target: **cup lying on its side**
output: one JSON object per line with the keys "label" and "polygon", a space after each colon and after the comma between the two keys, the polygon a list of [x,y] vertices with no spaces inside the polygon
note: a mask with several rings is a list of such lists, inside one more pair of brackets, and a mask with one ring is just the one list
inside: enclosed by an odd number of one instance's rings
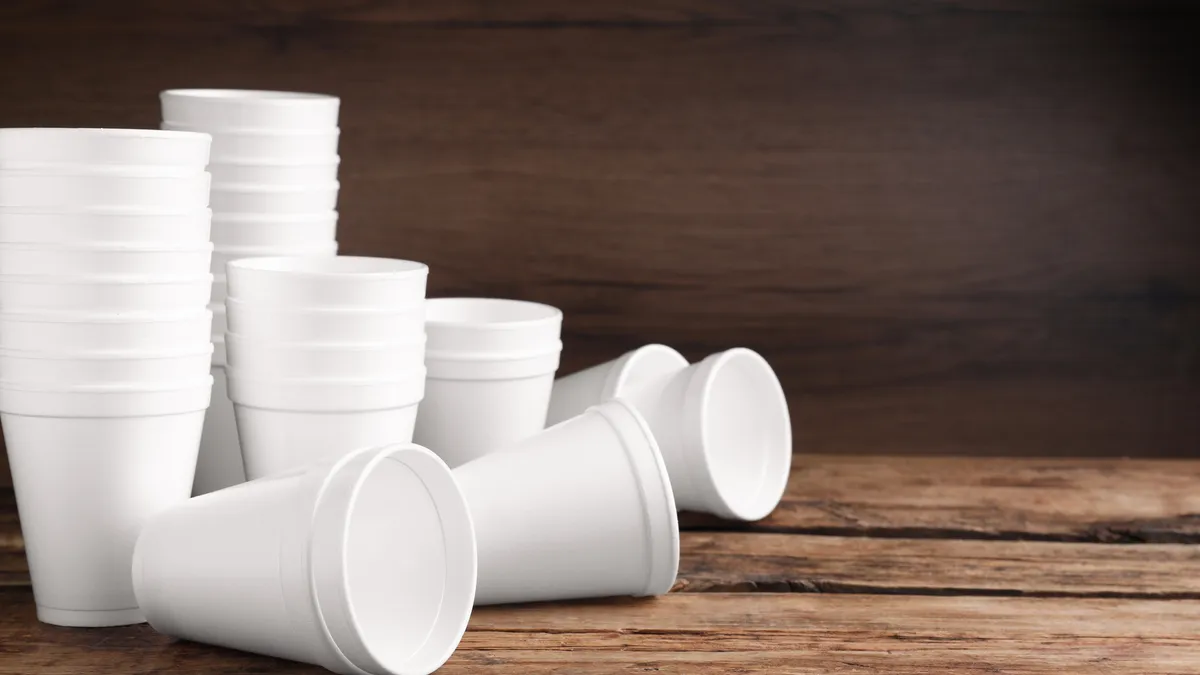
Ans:
{"label": "cup lying on its side", "polygon": [[469,511],[448,467],[429,451],[409,443],[380,448],[360,449],[333,460],[302,467],[192,499],[150,521],[142,531],[133,554],[132,576],[138,604],[154,629],[176,637],[315,664],[345,675],[421,675],[434,671],[448,659],[465,632],[475,593],[477,554]]}
{"label": "cup lying on its side", "polygon": [[471,511],[479,549],[479,578],[475,604],[511,603],[625,595],[642,596],[665,594],[673,586],[679,563],[679,527],[669,477],[650,428],[633,407],[618,399],[598,406],[501,451],[490,453],[453,470]]}
{"label": "cup lying on its side", "polygon": [[145,619],[135,598],[129,574],[135,540],[143,524],[158,512],[186,501],[190,495],[202,425],[211,392],[212,378],[205,375],[203,380],[159,388],[122,385],[39,388],[0,383],[0,415],[11,468],[39,621],[66,626],[106,626],[139,623]]}
{"label": "cup lying on its side", "polygon": [[770,514],[781,500],[789,477],[792,451],[791,423],[785,395],[773,370],[763,357],[749,349],[739,348],[715,354],[690,367],[681,354],[661,345],[648,345],[614,360],[557,380],[550,404],[550,422],[566,419],[592,404],[613,397],[625,397],[646,417],[657,438],[670,474],[679,509],[706,512],[732,519],[758,520]]}

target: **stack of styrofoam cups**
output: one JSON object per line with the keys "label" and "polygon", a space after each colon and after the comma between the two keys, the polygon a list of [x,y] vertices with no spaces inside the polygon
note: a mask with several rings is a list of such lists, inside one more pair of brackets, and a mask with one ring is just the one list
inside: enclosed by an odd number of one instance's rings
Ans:
{"label": "stack of styrofoam cups", "polygon": [[425,399],[420,408],[414,435],[415,441],[439,454],[453,468],[533,435],[544,429],[554,376],[560,361],[562,311],[544,304],[516,300],[481,298],[445,298],[426,301],[426,330],[429,342],[426,357],[427,379]]}
{"label": "stack of styrofoam cups", "polygon": [[466,629],[475,594],[477,554],[469,510],[449,468],[428,450],[412,444],[354,451],[342,457],[198,497],[155,518],[142,530],[133,559],[132,577],[138,600],[154,629],[173,636],[315,664],[346,675],[423,675],[435,670],[450,657]]}
{"label": "stack of styrofoam cups", "polygon": [[665,594],[673,586],[679,564],[679,528],[669,475],[653,435],[644,418],[630,405],[618,398],[500,450],[460,466],[453,471],[471,511],[480,556],[476,605],[624,595],[643,596]]}
{"label": "stack of styrofoam cups", "polygon": [[134,541],[143,522],[160,511],[189,499],[203,420],[210,399],[211,313],[205,308],[211,290],[207,162],[211,138],[204,134],[135,129],[0,129],[0,411],[40,621],[69,626],[119,625],[143,621],[129,577]]}
{"label": "stack of styrofoam cups", "polygon": [[242,90],[176,89],[161,92],[163,128],[206,132],[212,135],[212,240],[216,246],[211,266],[216,278],[211,308],[214,313],[214,396],[204,433],[194,492],[201,495],[245,480],[232,409],[226,395],[224,328],[225,268],[228,261],[246,257],[336,255],[338,149],[338,97],[303,93]]}
{"label": "stack of styrofoam cups", "polygon": [[692,366],[677,351],[662,345],[646,345],[615,360],[560,378],[554,385],[547,423],[554,424],[578,414],[589,406],[616,397],[627,398],[648,420],[662,450],[680,509],[712,513],[729,519],[758,520],[770,514],[783,496],[789,475],[792,454],[791,421],[784,392],[771,366],[756,351],[740,348],[719,352]]}
{"label": "stack of styrofoam cups", "polygon": [[228,393],[233,405],[247,478],[251,480],[372,446],[411,442],[415,420],[425,387],[424,300],[428,268],[422,263],[393,259],[321,256],[240,259],[229,263],[226,332]]}

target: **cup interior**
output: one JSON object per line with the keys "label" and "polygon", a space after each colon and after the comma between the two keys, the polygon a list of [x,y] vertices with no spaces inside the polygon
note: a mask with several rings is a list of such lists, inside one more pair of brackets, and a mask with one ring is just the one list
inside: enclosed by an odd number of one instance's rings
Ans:
{"label": "cup interior", "polygon": [[298,256],[296,257],[264,257],[231,262],[230,265],[242,270],[275,274],[314,277],[387,277],[416,276],[426,274],[428,269],[424,263],[397,259],[350,256]]}

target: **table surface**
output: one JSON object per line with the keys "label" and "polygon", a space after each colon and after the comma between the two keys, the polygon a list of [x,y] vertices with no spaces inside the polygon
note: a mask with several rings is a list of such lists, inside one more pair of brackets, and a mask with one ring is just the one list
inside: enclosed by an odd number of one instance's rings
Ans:
{"label": "table surface", "polygon": [[[1200,672],[1200,504],[1200,461],[990,459],[797,456],[786,500],[772,517],[745,525],[685,513],[680,575],[673,593],[664,597],[484,608],[476,611],[458,651],[440,673],[1131,673],[1154,674]],[[145,625],[105,629],[65,629],[36,622],[11,492],[0,492],[0,673],[83,675],[94,673],[319,673],[314,667],[167,638]]]}

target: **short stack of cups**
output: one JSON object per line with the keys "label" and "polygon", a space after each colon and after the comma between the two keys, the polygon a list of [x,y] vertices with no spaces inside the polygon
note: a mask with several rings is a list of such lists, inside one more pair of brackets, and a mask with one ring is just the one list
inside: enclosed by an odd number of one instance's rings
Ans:
{"label": "short stack of cups", "polygon": [[245,481],[231,404],[225,394],[225,265],[231,260],[252,257],[335,255],[337,251],[338,137],[339,98],[330,95],[246,90],[178,89],[161,93],[163,129],[201,131],[212,135],[212,242],[216,245],[211,266],[216,278],[211,308],[214,314],[213,403],[205,427],[194,491],[198,495]]}
{"label": "short stack of cups", "polygon": [[729,519],[752,521],[766,517],[779,505],[788,481],[793,451],[789,410],[781,384],[767,360],[751,349],[739,348],[718,352],[691,366],[679,352],[664,345],[651,344],[625,354],[615,360],[560,378],[554,385],[547,423],[556,424],[580,414],[593,405],[616,398],[626,399],[646,418],[662,450],[679,509],[711,513]]}
{"label": "short stack of cups", "polygon": [[426,301],[426,331],[429,339],[426,357],[427,378],[425,399],[419,411],[414,437],[416,442],[438,453],[452,468],[532,436],[544,429],[554,377],[560,360],[562,311],[552,306],[533,302],[486,298],[443,298]]}
{"label": "short stack of cups", "polygon": [[157,513],[187,500],[190,495],[204,416],[211,396],[211,314],[206,308],[211,289],[207,163],[211,139],[205,134],[150,130],[46,129],[0,129],[0,412],[40,621],[67,626],[120,625],[144,621],[129,576],[134,543],[142,525]]}
{"label": "short stack of cups", "polygon": [[228,394],[233,404],[247,480],[251,480],[332,458],[360,448],[412,441],[413,427],[425,387],[424,299],[428,269],[423,263],[395,259],[321,256],[242,259],[229,263],[228,330],[226,334]]}

